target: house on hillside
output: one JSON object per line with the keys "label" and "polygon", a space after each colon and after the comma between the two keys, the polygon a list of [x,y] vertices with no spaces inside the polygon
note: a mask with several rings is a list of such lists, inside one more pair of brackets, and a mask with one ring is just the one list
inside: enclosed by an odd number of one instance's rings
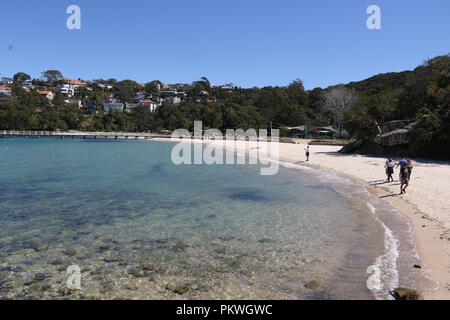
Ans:
{"label": "house on hillside", "polygon": [[82,101],[80,99],[76,99],[72,98],[72,99],[65,100],[66,103],[70,104],[75,105],[79,108],[81,109],[82,107]]}
{"label": "house on hillside", "polygon": [[126,103],[126,106],[125,111],[127,112],[131,112],[135,110],[141,106],[137,103]]}
{"label": "house on hillside", "polygon": [[88,83],[86,81],[80,80],[72,80],[69,78],[63,78],[64,84],[65,85],[59,86],[61,90],[74,90],[74,91],[82,87],[86,88],[88,87]]}
{"label": "house on hillside", "polygon": [[34,89],[34,86],[31,81],[26,81],[28,82],[23,83],[22,88],[29,92],[33,89]]}
{"label": "house on hillside", "polygon": [[78,89],[78,88],[82,87],[86,88],[88,85],[88,83],[84,81],[80,80],[70,80],[69,83],[74,90]]}
{"label": "house on hillside", "polygon": [[4,85],[14,84],[12,83],[14,82],[12,78],[2,77],[2,79],[1,83]]}
{"label": "house on hillside", "polygon": [[124,110],[124,104],[117,100],[111,99],[109,99],[109,101],[103,104],[103,110],[105,114],[107,114],[111,111],[116,111],[123,112]]}
{"label": "house on hillside", "polygon": [[56,87],[56,89],[65,94],[69,97],[73,97],[74,96],[75,90],[71,85],[67,84],[63,84]]}
{"label": "house on hillside", "polygon": [[152,112],[154,112],[158,106],[159,105],[155,102],[151,100],[143,100],[138,103],[139,105],[147,108]]}
{"label": "house on hillside", "polygon": [[39,95],[40,95],[45,98],[46,98],[51,101],[52,100],[53,100],[55,95],[54,94],[52,91],[38,91]]}
{"label": "house on hillside", "polygon": [[201,99],[209,97],[209,93],[206,91],[200,91],[199,95],[198,95]]}
{"label": "house on hillside", "polygon": [[96,104],[94,101],[85,101],[83,105],[83,109],[84,109],[86,113],[93,114],[97,114],[98,112]]}
{"label": "house on hillside", "polygon": [[164,99],[164,101],[166,101],[171,104],[176,104],[181,103],[181,99],[177,96],[171,96]]}
{"label": "house on hillside", "polygon": [[11,87],[4,85],[0,85],[0,95],[2,96],[6,96],[10,97],[12,95],[12,91]]}
{"label": "house on hillside", "polygon": [[171,104],[176,104],[181,103],[182,100],[187,96],[184,92],[170,91],[161,91],[160,94],[161,98],[165,101]]}
{"label": "house on hillside", "polygon": [[137,92],[135,98],[134,97],[135,101],[139,101],[144,99],[146,98],[146,94],[143,92]]}

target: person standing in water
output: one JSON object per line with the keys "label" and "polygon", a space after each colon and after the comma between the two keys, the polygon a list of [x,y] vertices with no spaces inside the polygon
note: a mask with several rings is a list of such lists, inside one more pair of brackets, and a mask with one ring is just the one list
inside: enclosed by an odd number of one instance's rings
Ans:
{"label": "person standing in water", "polygon": [[389,182],[393,182],[394,180],[392,176],[394,173],[394,168],[395,164],[394,163],[390,157],[388,157],[385,166],[386,170],[387,180]]}
{"label": "person standing in water", "polygon": [[310,152],[310,148],[308,144],[307,148],[305,148],[306,154],[305,154],[307,159],[305,160],[308,161],[309,161]]}

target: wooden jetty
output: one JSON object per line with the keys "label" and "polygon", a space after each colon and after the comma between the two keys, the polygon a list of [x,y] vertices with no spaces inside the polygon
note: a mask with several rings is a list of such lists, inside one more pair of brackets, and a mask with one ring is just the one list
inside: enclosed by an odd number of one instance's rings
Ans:
{"label": "wooden jetty", "polygon": [[146,140],[155,138],[157,135],[150,133],[128,132],[87,132],[67,131],[63,132],[53,131],[26,131],[4,130],[0,130],[0,138],[9,137],[20,137],[35,138],[37,139],[46,137],[64,139],[117,139],[125,139]]}

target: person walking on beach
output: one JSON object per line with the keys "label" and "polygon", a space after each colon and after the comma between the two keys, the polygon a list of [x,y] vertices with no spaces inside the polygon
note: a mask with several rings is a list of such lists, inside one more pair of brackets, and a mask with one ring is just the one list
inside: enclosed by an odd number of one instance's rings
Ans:
{"label": "person walking on beach", "polygon": [[395,164],[394,163],[390,157],[388,157],[385,165],[387,177],[387,181],[389,182],[393,182],[394,180],[392,176],[394,173],[394,168]]}
{"label": "person walking on beach", "polygon": [[401,184],[400,191],[401,191],[400,194],[402,194],[406,193],[406,188],[408,187],[409,183],[408,174],[407,170],[403,170],[402,172],[401,170],[400,177]]}
{"label": "person walking on beach", "polygon": [[308,161],[309,161],[310,151],[310,149],[309,144],[305,150],[306,151],[306,155],[305,153],[307,159],[305,160]]}
{"label": "person walking on beach", "polygon": [[401,181],[402,179],[402,173],[407,170],[406,169],[407,162],[403,156],[399,162],[396,167],[398,168],[400,166],[399,180]]}
{"label": "person walking on beach", "polygon": [[410,180],[413,167],[412,162],[411,160],[407,160],[406,169],[407,169],[408,177],[408,181]]}

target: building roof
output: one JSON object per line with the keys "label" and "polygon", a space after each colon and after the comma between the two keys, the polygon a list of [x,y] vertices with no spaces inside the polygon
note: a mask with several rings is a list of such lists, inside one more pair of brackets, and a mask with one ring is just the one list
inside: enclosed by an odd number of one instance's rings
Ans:
{"label": "building roof", "polygon": [[156,104],[157,103],[151,100],[141,100],[143,101],[139,101],[139,103],[152,103]]}
{"label": "building roof", "polygon": [[86,85],[89,84],[85,81],[81,80],[72,80],[69,78],[65,78],[62,80],[70,84],[75,85]]}
{"label": "building roof", "polygon": [[0,89],[6,89],[11,90],[11,87],[4,85],[0,85]]}
{"label": "building roof", "polygon": [[43,95],[44,94],[46,95],[53,92],[49,91],[38,91],[39,94]]}

